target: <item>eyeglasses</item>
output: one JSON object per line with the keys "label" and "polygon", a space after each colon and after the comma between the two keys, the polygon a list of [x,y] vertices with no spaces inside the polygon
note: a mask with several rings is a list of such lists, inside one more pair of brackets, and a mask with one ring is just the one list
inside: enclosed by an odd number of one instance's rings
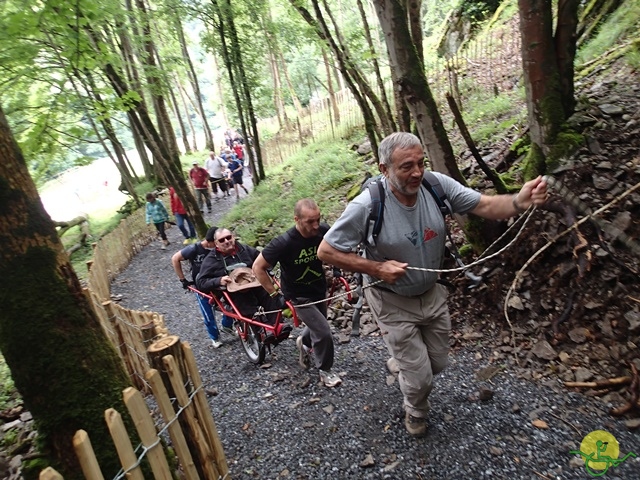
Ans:
{"label": "eyeglasses", "polygon": [[228,235],[228,236],[217,239],[218,243],[223,243],[232,240],[233,236],[232,235]]}

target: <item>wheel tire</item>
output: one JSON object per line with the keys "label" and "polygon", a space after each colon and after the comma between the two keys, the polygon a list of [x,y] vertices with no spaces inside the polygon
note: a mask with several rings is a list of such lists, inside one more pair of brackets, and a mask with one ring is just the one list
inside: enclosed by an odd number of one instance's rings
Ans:
{"label": "wheel tire", "polygon": [[264,361],[266,353],[266,346],[261,342],[262,337],[261,332],[262,328],[245,323],[243,327],[245,335],[240,335],[241,342],[246,354],[251,362],[255,364],[260,364]]}

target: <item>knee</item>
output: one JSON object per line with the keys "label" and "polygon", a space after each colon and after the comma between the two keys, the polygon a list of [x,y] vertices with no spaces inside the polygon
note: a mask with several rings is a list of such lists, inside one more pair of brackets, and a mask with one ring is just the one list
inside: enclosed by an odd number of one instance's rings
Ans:
{"label": "knee", "polygon": [[431,366],[432,374],[434,375],[438,374],[444,370],[448,364],[448,355],[446,351],[443,355],[437,355],[431,358]]}

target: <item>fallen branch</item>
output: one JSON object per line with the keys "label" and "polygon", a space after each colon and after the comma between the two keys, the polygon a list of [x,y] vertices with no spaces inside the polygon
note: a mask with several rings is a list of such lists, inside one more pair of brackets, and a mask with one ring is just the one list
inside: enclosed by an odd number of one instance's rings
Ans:
{"label": "fallen branch", "polygon": [[75,226],[80,225],[88,221],[87,216],[79,216],[69,221],[55,221],[53,222],[56,227],[61,227],[58,231],[58,236],[61,237],[70,229]]}
{"label": "fallen branch", "polygon": [[624,405],[620,407],[611,409],[610,414],[614,416],[620,416],[634,409],[640,409],[640,376],[637,368],[633,362],[628,362],[632,373],[632,379],[631,384],[628,389],[631,395],[630,400]]}
{"label": "fallen branch", "polygon": [[632,380],[630,376],[623,376],[610,379],[588,382],[564,382],[565,387],[572,388],[590,388],[599,389],[615,387],[630,384]]}

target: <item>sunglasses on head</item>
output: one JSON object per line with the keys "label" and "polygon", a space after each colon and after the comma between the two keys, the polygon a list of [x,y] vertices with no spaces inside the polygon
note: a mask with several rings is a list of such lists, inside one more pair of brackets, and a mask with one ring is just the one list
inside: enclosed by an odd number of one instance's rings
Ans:
{"label": "sunglasses on head", "polygon": [[217,241],[220,243],[223,243],[231,240],[234,237],[231,235],[229,235],[218,239]]}

